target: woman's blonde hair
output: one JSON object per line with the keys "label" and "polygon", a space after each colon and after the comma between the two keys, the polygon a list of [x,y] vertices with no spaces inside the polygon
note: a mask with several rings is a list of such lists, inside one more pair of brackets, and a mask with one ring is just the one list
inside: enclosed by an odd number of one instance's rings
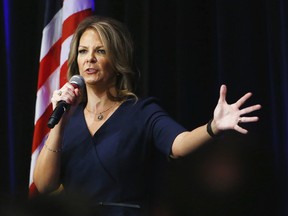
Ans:
{"label": "woman's blonde hair", "polygon": [[[68,60],[68,71],[67,76],[68,80],[74,75],[79,74],[78,63],[77,65],[78,48],[80,39],[83,33],[88,29],[92,29],[98,32],[110,61],[113,69],[115,72],[116,80],[115,87],[116,91],[116,95],[114,95],[108,90],[107,94],[110,99],[116,101],[121,101],[131,97],[138,98],[133,92],[135,87],[135,71],[137,70],[135,66],[133,57],[134,53],[133,41],[129,31],[126,26],[122,23],[112,18],[100,16],[93,15],[83,20],[78,26],[74,34],[71,42],[69,55]],[[84,103],[87,99],[86,92],[84,92],[83,99]]]}

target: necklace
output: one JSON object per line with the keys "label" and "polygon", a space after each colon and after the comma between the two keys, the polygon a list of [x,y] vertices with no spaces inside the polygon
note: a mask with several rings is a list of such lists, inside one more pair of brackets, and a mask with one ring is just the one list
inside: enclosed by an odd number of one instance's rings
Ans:
{"label": "necklace", "polygon": [[[103,111],[95,114],[96,116],[97,114],[97,118],[99,121],[103,119],[104,118],[103,113],[107,112],[109,110],[113,107],[115,107],[113,106],[117,103],[115,101],[115,103],[110,106],[110,107]],[[89,113],[93,113],[93,112],[87,109],[87,107],[85,108]]]}

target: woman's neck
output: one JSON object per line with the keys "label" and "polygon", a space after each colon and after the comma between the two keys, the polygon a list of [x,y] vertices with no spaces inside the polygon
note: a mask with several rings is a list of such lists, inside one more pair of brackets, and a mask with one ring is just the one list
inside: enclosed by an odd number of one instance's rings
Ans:
{"label": "woman's neck", "polygon": [[92,112],[97,112],[101,111],[106,108],[116,103],[115,102],[110,99],[109,98],[106,91],[101,91],[101,92],[94,89],[93,90],[88,88],[87,91],[87,100],[86,109],[87,109]]}

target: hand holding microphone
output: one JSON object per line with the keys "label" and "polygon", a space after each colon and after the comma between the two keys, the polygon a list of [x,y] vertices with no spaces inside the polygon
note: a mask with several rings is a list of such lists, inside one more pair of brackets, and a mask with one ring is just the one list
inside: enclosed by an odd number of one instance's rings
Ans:
{"label": "hand holding microphone", "polygon": [[[60,100],[57,104],[50,117],[47,124],[49,128],[54,128],[54,127],[60,120],[65,111],[70,108],[70,104],[68,103],[64,100]],[[79,75],[73,75],[69,81],[69,82],[74,88],[78,89],[82,89],[85,85],[85,83],[83,77]],[[56,93],[60,96],[62,95],[62,91],[61,90]]]}

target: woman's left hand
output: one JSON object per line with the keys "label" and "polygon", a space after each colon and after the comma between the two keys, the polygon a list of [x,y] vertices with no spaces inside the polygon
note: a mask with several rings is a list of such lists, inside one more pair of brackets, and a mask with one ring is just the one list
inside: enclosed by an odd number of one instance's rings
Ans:
{"label": "woman's left hand", "polygon": [[252,95],[251,91],[247,93],[234,103],[232,104],[228,104],[226,100],[227,89],[226,85],[222,85],[220,88],[220,94],[219,98],[218,103],[214,111],[214,116],[213,118],[214,128],[217,132],[226,130],[233,129],[245,135],[248,131],[239,125],[239,123],[245,123],[254,122],[258,121],[259,118],[256,116],[245,116],[245,114],[248,114],[254,111],[261,109],[261,105],[257,104],[258,105],[254,105],[241,109],[241,107]]}

